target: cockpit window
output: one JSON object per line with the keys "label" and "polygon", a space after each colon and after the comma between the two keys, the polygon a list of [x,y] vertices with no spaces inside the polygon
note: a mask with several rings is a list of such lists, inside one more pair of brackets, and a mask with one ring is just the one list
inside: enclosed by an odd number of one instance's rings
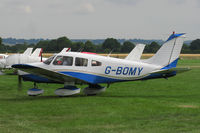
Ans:
{"label": "cockpit window", "polygon": [[103,64],[101,62],[94,60],[91,61],[91,66],[101,66]]}
{"label": "cockpit window", "polygon": [[73,57],[67,56],[57,56],[53,63],[55,65],[61,65],[68,66],[72,66],[73,62]]}
{"label": "cockpit window", "polygon": [[88,59],[76,57],[75,64],[75,66],[87,66],[88,62]]}
{"label": "cockpit window", "polygon": [[52,61],[54,59],[55,55],[50,57],[45,61],[42,63],[49,65]]}

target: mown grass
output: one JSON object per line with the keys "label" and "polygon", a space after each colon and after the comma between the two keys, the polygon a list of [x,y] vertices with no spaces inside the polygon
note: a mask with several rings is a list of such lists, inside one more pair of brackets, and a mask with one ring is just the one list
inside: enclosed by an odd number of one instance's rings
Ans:
{"label": "mown grass", "polygon": [[85,96],[82,93],[72,97],[66,97],[62,98],[54,95],[54,90],[57,88],[62,87],[62,85],[49,84],[41,84],[38,86],[46,91],[42,96],[36,97],[30,97],[26,95],[27,88],[32,88],[32,83],[28,82],[24,82],[23,87],[24,89],[20,92],[17,91],[17,76],[13,75],[4,75],[0,76],[0,132],[5,133],[11,133],[15,132],[26,133],[28,132],[33,133],[64,133],[62,132],[71,133],[97,133],[142,133],[146,132],[150,133],[187,132],[196,133],[200,132],[200,75],[200,60],[180,60],[179,66],[192,66],[192,70],[188,72],[178,75],[167,80],[161,79],[142,81],[119,83],[112,84],[104,93],[94,96]]}

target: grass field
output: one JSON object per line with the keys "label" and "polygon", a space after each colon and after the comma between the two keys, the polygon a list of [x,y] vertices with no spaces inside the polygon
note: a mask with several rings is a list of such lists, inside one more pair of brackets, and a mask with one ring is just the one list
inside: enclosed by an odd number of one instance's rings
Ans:
{"label": "grass field", "polygon": [[54,95],[54,90],[57,88],[62,87],[62,85],[44,84],[39,84],[39,88],[45,89],[45,93],[41,96],[37,97],[30,97],[26,95],[27,88],[32,88],[32,83],[28,82],[24,82],[23,87],[24,89],[20,92],[17,91],[17,76],[13,75],[4,75],[0,76],[0,133],[62,133],[66,132],[67,133],[170,133],[200,133],[200,60],[192,59],[179,60],[179,66],[191,66],[192,70],[168,79],[169,80],[161,79],[121,83],[112,84],[104,93],[96,96],[85,96],[82,93],[72,97],[66,97],[62,98]]}

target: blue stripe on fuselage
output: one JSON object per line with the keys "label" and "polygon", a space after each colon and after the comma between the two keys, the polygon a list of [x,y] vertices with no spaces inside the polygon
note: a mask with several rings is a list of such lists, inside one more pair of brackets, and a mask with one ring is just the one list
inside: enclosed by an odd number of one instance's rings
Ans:
{"label": "blue stripe on fuselage", "polygon": [[77,78],[81,80],[83,80],[92,84],[105,83],[109,83],[122,81],[124,80],[111,78],[95,75],[86,73],[72,72],[61,72],[59,73],[63,73],[63,74],[71,76]]}
{"label": "blue stripe on fuselage", "polygon": [[[126,81],[132,81],[130,80],[123,80],[123,78],[121,79],[117,79],[105,77],[96,75],[83,73],[77,72],[59,72],[68,76],[71,76],[78,79],[83,80],[87,82],[92,84],[107,83],[119,82]],[[28,81],[30,81],[40,83],[60,83],[52,80],[50,80],[48,79],[43,77],[31,74],[25,74],[27,75],[23,75],[22,74],[23,80]],[[158,78],[162,78],[171,77],[176,75],[176,72],[172,72],[164,75],[162,74],[151,74],[141,79],[135,79],[138,80],[145,80]]]}
{"label": "blue stripe on fuselage", "polygon": [[[68,76],[69,76],[85,81],[92,84],[104,83],[108,83],[117,82],[124,81],[119,79],[109,78],[105,77],[96,75],[83,73],[73,72],[59,72]],[[39,83],[58,83],[58,82],[51,80],[48,79],[37,75],[29,74],[25,74],[27,75],[22,75],[23,80],[26,81],[31,81]]]}

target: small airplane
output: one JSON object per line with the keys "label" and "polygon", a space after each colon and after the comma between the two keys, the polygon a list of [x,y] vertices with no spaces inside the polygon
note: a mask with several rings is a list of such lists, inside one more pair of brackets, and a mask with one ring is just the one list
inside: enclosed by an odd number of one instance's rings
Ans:
{"label": "small airplane", "polygon": [[27,48],[24,53],[20,54],[17,54],[9,55],[2,59],[0,59],[0,68],[13,68],[11,67],[13,64],[26,63],[30,63],[43,61],[47,59],[48,58],[42,58],[41,56],[42,52],[42,48],[38,48],[32,53],[33,48]]}
{"label": "small airplane", "polygon": [[5,59],[10,55],[4,54],[0,54],[0,68],[4,68],[5,64]]}
{"label": "small airplane", "polygon": [[19,70],[19,84],[21,87],[21,78],[25,81],[30,81],[34,82],[34,87],[28,90],[28,95],[35,96],[43,93],[44,91],[42,89],[38,89],[36,83],[55,83],[64,84],[64,87],[55,90],[55,94],[59,96],[67,96],[76,94],[80,92],[80,88],[76,87],[76,85],[88,84],[88,87],[83,89],[83,93],[87,95],[93,95],[98,94],[105,91],[106,87],[103,87],[99,84],[105,83],[109,86],[111,83],[132,81],[153,79],[160,78],[168,78],[174,76],[178,73],[184,72],[190,70],[189,68],[176,68],[179,57],[185,36],[185,33],[181,33],[177,34],[173,33],[161,47],[154,56],[148,59],[144,60],[140,59],[141,56],[144,49],[144,45],[137,45],[130,53],[125,59],[121,59],[117,58],[102,56],[90,53],[72,52],[62,52],[49,58],[44,62],[24,64],[15,64],[11,66]]}
{"label": "small airplane", "polygon": [[3,59],[7,58],[9,55],[5,54],[0,54],[0,60]]}

